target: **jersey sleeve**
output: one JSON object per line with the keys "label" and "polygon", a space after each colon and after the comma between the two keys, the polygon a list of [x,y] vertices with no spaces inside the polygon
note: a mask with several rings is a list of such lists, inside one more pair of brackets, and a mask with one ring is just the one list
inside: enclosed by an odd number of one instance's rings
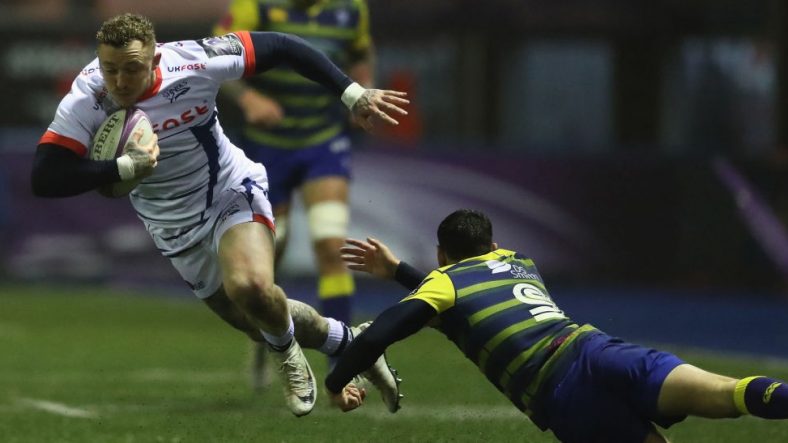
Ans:
{"label": "jersey sleeve", "polygon": [[400,302],[416,299],[421,300],[427,303],[435,309],[440,314],[455,305],[455,290],[452,281],[445,273],[435,270],[430,273],[418,287]]}
{"label": "jersey sleeve", "polygon": [[371,39],[369,21],[369,12],[366,0],[356,0],[356,5],[358,9],[359,17],[355,37],[351,43],[351,47],[354,52],[364,52],[370,49],[371,43]]}
{"label": "jersey sleeve", "polygon": [[216,25],[213,30],[214,35],[218,36],[237,31],[256,31],[260,23],[259,10],[257,0],[232,0],[227,11],[221,20]]}
{"label": "jersey sleeve", "polygon": [[91,140],[95,131],[103,120],[105,116],[101,107],[94,95],[88,80],[81,74],[72,84],[71,90],[61,101],[56,111],[54,119],[40,140],[38,144],[53,144],[68,148],[83,158],[87,155]]}
{"label": "jersey sleeve", "polygon": [[216,81],[221,82],[250,76],[255,73],[256,65],[255,50],[250,35],[248,31],[239,31],[219,36],[197,40],[197,44],[202,47],[207,58],[206,66],[208,74]]}

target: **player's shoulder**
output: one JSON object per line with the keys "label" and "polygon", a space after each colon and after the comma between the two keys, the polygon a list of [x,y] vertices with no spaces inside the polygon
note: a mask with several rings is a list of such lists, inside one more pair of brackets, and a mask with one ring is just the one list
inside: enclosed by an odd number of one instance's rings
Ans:
{"label": "player's shoulder", "polygon": [[104,88],[104,81],[102,73],[101,75],[100,65],[97,57],[95,58],[84,67],[75,78],[74,84],[92,90],[99,89],[99,90]]}
{"label": "player's shoulder", "polygon": [[499,248],[495,250],[494,249],[493,253],[501,257],[505,257],[518,256],[523,255],[516,252],[516,251],[503,248]]}
{"label": "player's shoulder", "polygon": [[439,280],[441,281],[446,280],[450,280],[448,272],[452,269],[453,265],[448,265],[433,270],[425,277],[424,281],[433,280]]}
{"label": "player's shoulder", "polygon": [[205,57],[203,48],[199,45],[198,40],[181,40],[179,41],[175,41],[163,43],[157,43],[157,52],[161,54],[163,61],[178,60],[196,60]]}
{"label": "player's shoulder", "polygon": [[74,107],[76,109],[88,107],[95,111],[103,110],[105,106],[105,102],[109,101],[109,95],[97,58],[87,64],[76,76],[72,84],[68,99],[64,102],[66,106]]}

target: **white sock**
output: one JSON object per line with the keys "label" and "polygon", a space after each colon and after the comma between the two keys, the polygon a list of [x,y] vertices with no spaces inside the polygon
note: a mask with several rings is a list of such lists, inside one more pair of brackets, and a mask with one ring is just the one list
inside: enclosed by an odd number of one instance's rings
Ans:
{"label": "white sock", "polygon": [[282,350],[286,348],[294,338],[294,324],[292,318],[293,317],[289,317],[289,325],[288,329],[285,333],[280,336],[278,336],[268,333],[265,331],[261,330],[261,332],[266,341],[274,348],[277,350]]}
{"label": "white sock", "polygon": [[352,339],[352,334],[349,328],[342,322],[332,318],[327,317],[328,325],[328,332],[326,340],[323,345],[319,349],[319,351],[330,356],[340,354]]}

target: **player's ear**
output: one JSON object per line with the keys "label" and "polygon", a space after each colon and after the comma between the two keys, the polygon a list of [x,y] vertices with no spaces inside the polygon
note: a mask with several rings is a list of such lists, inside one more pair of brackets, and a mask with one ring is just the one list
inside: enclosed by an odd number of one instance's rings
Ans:
{"label": "player's ear", "polygon": [[448,259],[444,250],[439,246],[437,248],[437,260],[440,267],[442,267],[448,264]]}
{"label": "player's ear", "polygon": [[499,248],[497,243],[496,242],[492,242],[491,245],[491,251],[497,250]]}

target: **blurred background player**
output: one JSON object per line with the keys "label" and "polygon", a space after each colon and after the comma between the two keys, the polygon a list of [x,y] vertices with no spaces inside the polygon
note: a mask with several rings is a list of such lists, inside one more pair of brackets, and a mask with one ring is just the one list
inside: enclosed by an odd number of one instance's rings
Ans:
{"label": "blurred background player", "polygon": [[[351,297],[355,290],[353,278],[341,261],[338,252],[347,233],[349,218],[348,196],[350,175],[351,124],[341,102],[316,83],[283,65],[257,76],[224,85],[223,89],[237,103],[246,121],[239,143],[250,159],[266,164],[269,176],[269,195],[277,225],[276,238],[277,263],[281,261],[289,236],[289,215],[294,191],[301,191],[318,271],[317,291],[321,314],[351,323]],[[287,32],[300,36],[324,53],[354,80],[366,88],[373,85],[373,48],[369,30],[369,19],[366,0],[232,0],[226,15],[214,29],[216,36],[239,30]],[[263,371],[265,348],[256,350],[253,363],[252,382],[256,389],[268,383]]]}
{"label": "blurred background player", "polygon": [[562,442],[583,443],[638,442],[654,443],[666,441],[653,424],[666,428],[692,415],[710,418],[732,418],[749,414],[768,419],[788,419],[788,385],[781,381],[761,376],[736,379],[708,372],[686,363],[672,354],[631,344],[607,335],[589,324],[580,326],[569,319],[551,298],[532,259],[514,251],[499,248],[493,240],[491,221],[482,212],[461,209],[448,215],[437,228],[439,268],[426,275],[398,259],[385,244],[371,238],[366,242],[349,239],[350,247],[342,249],[350,268],[399,282],[413,291],[398,304],[384,311],[347,349],[325,381],[333,403],[346,411],[356,408],[357,401],[343,389],[353,376],[372,365],[388,346],[430,325],[444,333],[518,409],[526,413],[541,430],[551,430]]}

